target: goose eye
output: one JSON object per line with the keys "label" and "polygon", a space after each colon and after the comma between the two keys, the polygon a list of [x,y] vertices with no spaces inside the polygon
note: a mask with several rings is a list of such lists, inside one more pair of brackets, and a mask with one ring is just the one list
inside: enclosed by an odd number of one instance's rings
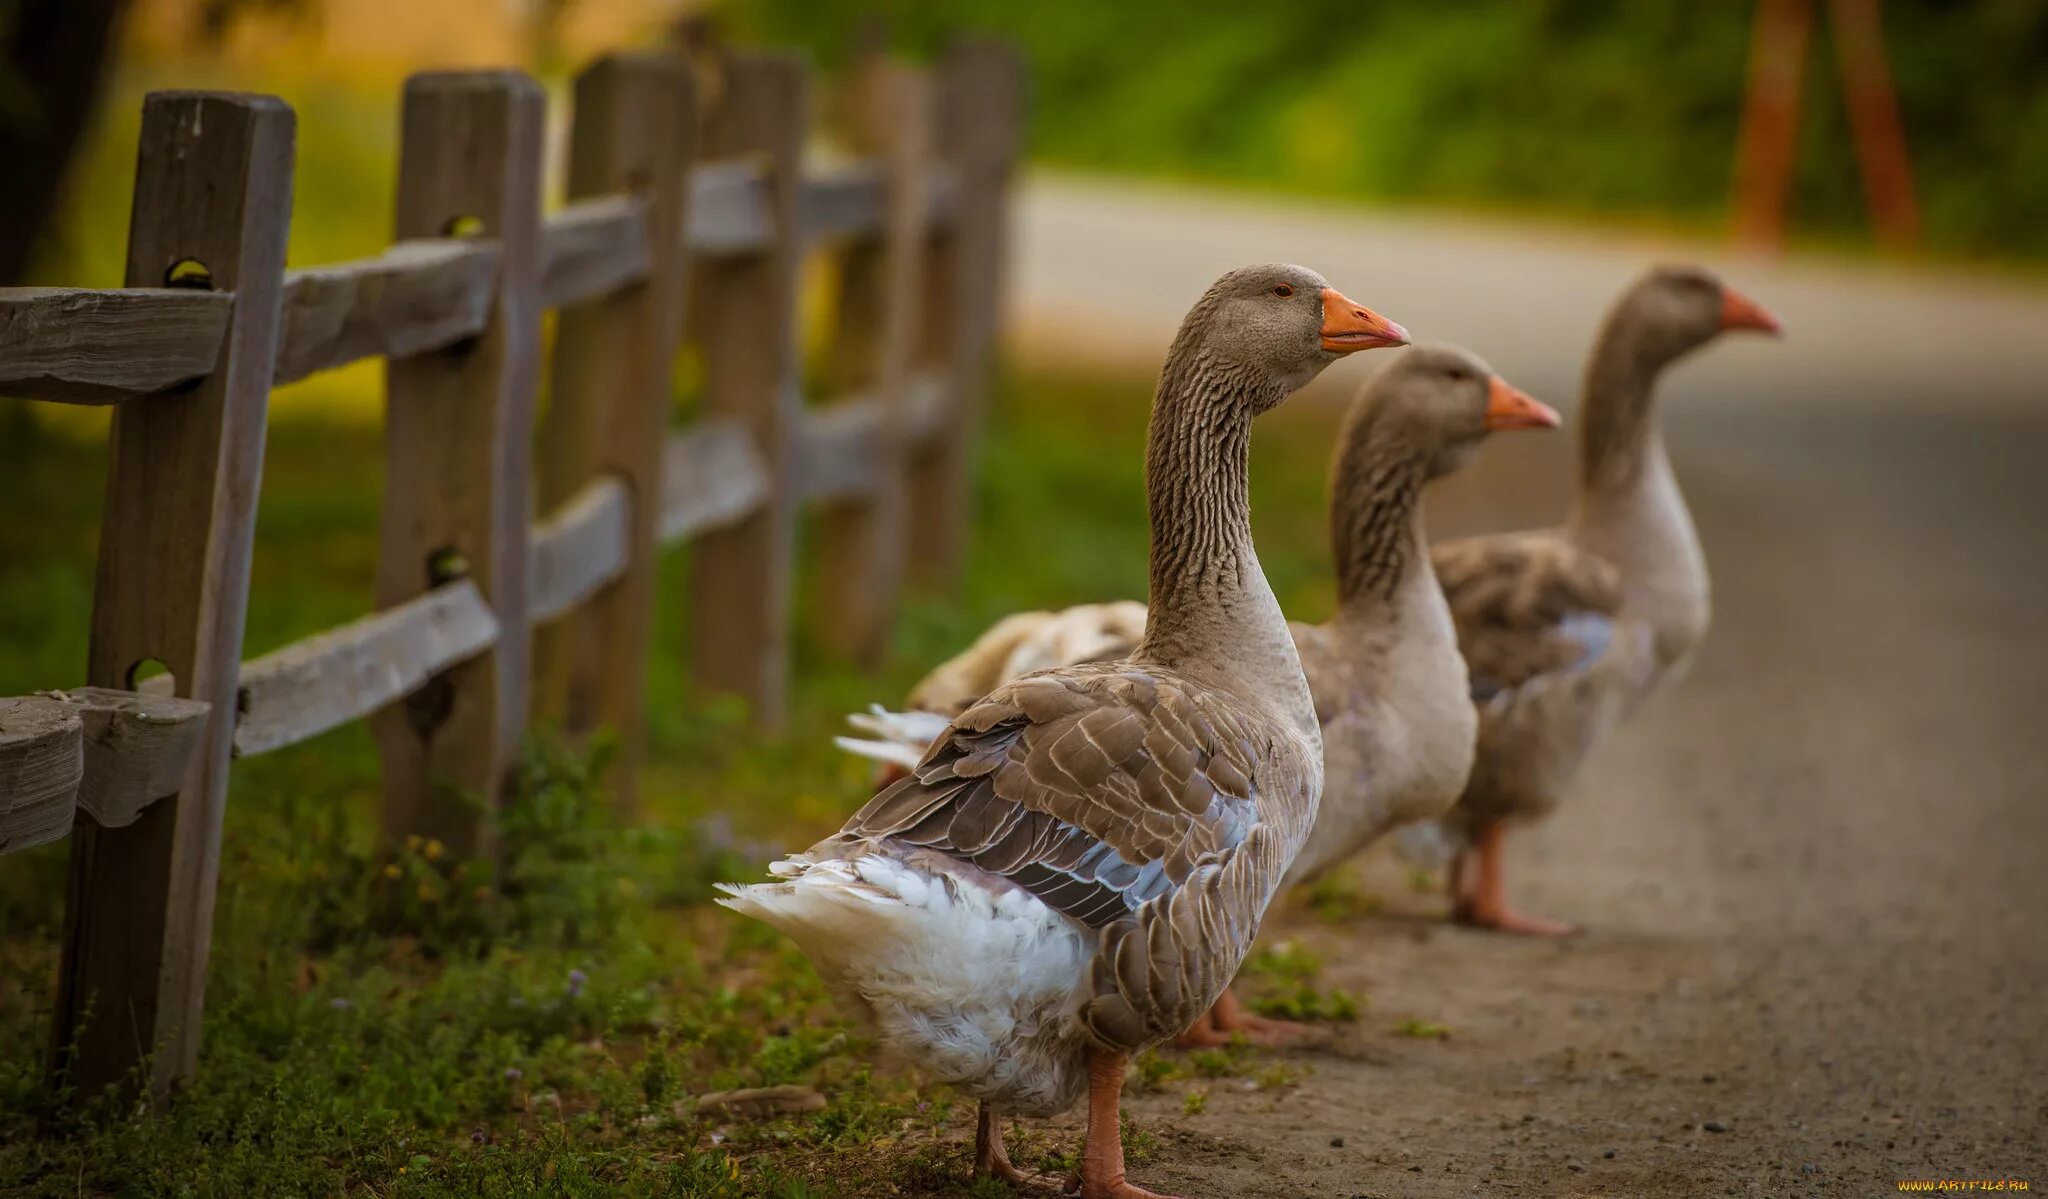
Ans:
{"label": "goose eye", "polygon": [[1277,284],[1272,289],[1272,295],[1283,298],[1292,296],[1294,293],[1294,287],[1284,284]]}

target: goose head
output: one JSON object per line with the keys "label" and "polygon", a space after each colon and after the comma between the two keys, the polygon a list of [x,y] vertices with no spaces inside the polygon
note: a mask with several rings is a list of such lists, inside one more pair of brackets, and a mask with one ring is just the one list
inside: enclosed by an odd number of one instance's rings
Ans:
{"label": "goose head", "polygon": [[1666,265],[1652,268],[1625,292],[1616,305],[1615,320],[1632,326],[1639,354],[1665,364],[1731,331],[1749,331],[1777,335],[1782,332],[1778,320],[1763,307],[1726,284],[1713,272],[1695,265]]}
{"label": "goose head", "polygon": [[1405,345],[1409,339],[1405,329],[1345,296],[1314,270],[1287,264],[1265,264],[1232,270],[1217,281],[1187,315],[1168,361],[1200,365],[1241,383],[1240,393],[1260,412],[1276,404],[1341,357],[1367,349]]}
{"label": "goose head", "polygon": [[1507,430],[1556,428],[1561,421],[1558,412],[1509,384],[1476,354],[1452,344],[1421,344],[1397,356],[1368,382],[1359,407],[1371,417],[1345,430],[1352,439],[1393,437],[1427,462],[1426,476],[1433,479],[1462,468],[1489,433]]}

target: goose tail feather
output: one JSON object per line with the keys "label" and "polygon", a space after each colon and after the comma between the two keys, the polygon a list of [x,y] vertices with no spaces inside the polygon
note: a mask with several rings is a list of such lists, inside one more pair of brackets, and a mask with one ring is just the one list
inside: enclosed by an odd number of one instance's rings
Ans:
{"label": "goose tail feather", "polygon": [[849,725],[868,737],[838,736],[834,743],[848,753],[908,769],[915,769],[930,746],[951,724],[947,718],[936,713],[916,711],[894,712],[873,704],[869,712],[851,714],[846,718]]}

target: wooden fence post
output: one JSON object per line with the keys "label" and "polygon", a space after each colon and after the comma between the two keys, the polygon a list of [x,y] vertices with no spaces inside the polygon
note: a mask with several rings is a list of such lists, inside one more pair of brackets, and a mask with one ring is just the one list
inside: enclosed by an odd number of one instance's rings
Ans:
{"label": "wooden fence post", "polygon": [[291,204],[294,124],[293,112],[274,97],[167,91],[150,95],[144,106],[126,273],[130,287],[162,287],[170,280],[235,294],[230,323],[212,372],[190,389],[134,399],[115,412],[93,611],[88,683],[130,689],[138,665],[154,659],[171,671],[177,694],[211,703],[203,747],[180,793],[147,808],[126,827],[104,828],[82,815],[74,828],[64,948],[56,1007],[54,1069],[88,1096],[120,1081],[152,1054],[146,1089],[155,1097],[196,1065],[258,494]]}
{"label": "wooden fence post", "polygon": [[882,235],[849,246],[842,259],[831,375],[835,388],[877,399],[885,416],[875,442],[877,488],[872,493],[828,504],[821,516],[820,575],[831,596],[820,612],[824,639],[834,651],[870,665],[883,655],[906,556],[906,408],[921,307],[919,293],[926,236],[933,93],[925,73],[876,58],[863,65],[854,78],[845,115],[848,139],[857,150],[881,157],[886,174],[886,208]]}
{"label": "wooden fence post", "polygon": [[772,232],[766,247],[756,252],[703,258],[694,267],[690,307],[695,336],[703,351],[703,406],[708,413],[735,419],[747,429],[768,472],[768,494],[761,508],[740,521],[708,533],[695,543],[692,560],[692,608],[695,679],[706,690],[739,694],[749,702],[756,722],[772,729],[782,720],[787,680],[791,561],[795,514],[790,462],[793,432],[802,415],[795,348],[796,281],[802,246],[797,211],[807,114],[807,77],[801,60],[787,55],[748,53],[732,55],[725,64],[722,93],[707,115],[701,145],[703,160],[752,159],[765,170]]}
{"label": "wooden fence post", "polygon": [[630,805],[639,758],[647,660],[660,551],[661,474],[674,360],[682,324],[686,282],[684,237],[689,168],[697,132],[689,70],[672,55],[612,55],[598,61],[577,79],[568,182],[570,200],[634,190],[647,204],[651,272],[646,280],[559,313],[551,395],[540,451],[543,510],[552,510],[600,475],[609,474],[626,484],[631,500],[625,573],[556,625],[540,633],[537,646],[546,707],[559,713],[571,733],[609,725],[619,738],[620,758],[613,773],[615,793]]}
{"label": "wooden fence post", "polygon": [[911,468],[909,497],[911,570],[928,585],[949,586],[959,570],[971,513],[973,459],[987,398],[1000,311],[1009,178],[1016,153],[1023,106],[1021,65],[1012,50],[996,42],[970,41],[953,46],[937,69],[938,154],[955,172],[954,219],[934,236],[927,259],[926,313],[922,358],[942,365],[947,379],[947,400],[939,432],[916,455]]}
{"label": "wooden fence post", "polygon": [[495,647],[447,671],[372,719],[383,759],[386,832],[437,837],[459,857],[487,851],[492,816],[514,764],[527,713],[530,632],[526,615],[531,439],[541,311],[538,259],[544,97],[536,82],[516,70],[417,74],[405,86],[395,234],[401,239],[473,234],[496,241],[500,254],[497,290],[489,319],[479,336],[454,347],[387,362],[386,489],[376,587],[377,604],[385,608],[460,577],[473,578],[492,607],[500,629]]}

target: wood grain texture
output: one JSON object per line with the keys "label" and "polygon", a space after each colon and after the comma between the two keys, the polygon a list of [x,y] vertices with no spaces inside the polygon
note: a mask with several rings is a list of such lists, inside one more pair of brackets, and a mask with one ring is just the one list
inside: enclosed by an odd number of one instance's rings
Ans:
{"label": "wood grain texture", "polygon": [[710,161],[743,158],[761,165],[766,182],[773,237],[768,246],[749,254],[702,258],[695,266],[691,304],[695,339],[703,351],[703,404],[707,413],[737,421],[745,428],[764,467],[769,489],[758,510],[700,537],[691,562],[694,679],[704,690],[741,695],[761,727],[778,727],[783,716],[788,665],[788,624],[795,510],[788,467],[792,427],[800,417],[794,323],[799,243],[797,207],[807,115],[808,83],[799,59],[772,54],[735,54],[725,64],[723,91],[704,122],[702,156]]}
{"label": "wood grain texture", "polygon": [[[835,383],[870,391],[858,424],[869,432],[864,445],[844,454],[809,454],[803,475],[820,494],[834,495],[820,516],[820,576],[833,599],[819,608],[821,638],[836,654],[872,666],[882,658],[906,560],[906,413],[920,309],[933,121],[931,84],[924,72],[875,58],[853,74],[843,108],[847,139],[859,150],[880,156],[884,207],[880,236],[855,242],[842,253],[836,327],[829,366]],[[827,492],[820,485],[835,479],[852,485]],[[830,408],[812,419],[829,421]]]}
{"label": "wood grain texture", "polygon": [[687,279],[684,233],[697,122],[691,75],[673,55],[610,55],[593,64],[577,81],[568,184],[571,197],[625,192],[642,213],[648,257],[640,280],[560,313],[553,366],[552,402],[541,441],[542,507],[568,517],[611,494],[617,502],[583,520],[582,529],[545,573],[549,604],[589,602],[543,633],[539,642],[539,686],[543,712],[559,717],[572,736],[601,727],[613,729],[619,751],[611,781],[620,804],[632,805],[640,758],[644,698],[659,562],[663,464],[674,364],[683,326]]}
{"label": "wood grain texture", "polygon": [[1023,71],[1014,51],[996,42],[965,41],[950,49],[937,68],[938,111],[937,150],[949,171],[951,219],[940,226],[929,247],[923,295],[926,305],[919,360],[945,367],[951,382],[946,424],[912,460],[909,485],[911,572],[928,585],[949,585],[958,574],[971,514],[973,452],[986,406],[1000,316],[1008,189],[1023,124]]}
{"label": "wood grain texture", "polygon": [[627,487],[615,477],[598,477],[534,529],[530,548],[529,617],[537,625],[564,617],[625,574],[629,566],[634,519]]}
{"label": "wood grain texture", "polygon": [[450,346],[481,333],[490,315],[499,267],[498,247],[492,242],[438,238],[402,242],[371,259],[289,272],[285,279],[284,326],[275,379],[279,385],[372,356],[407,357]]}
{"label": "wood grain texture", "polygon": [[34,697],[0,699],[0,855],[61,839],[71,831],[77,792],[84,774],[82,723],[79,714],[60,704]]}
{"label": "wood grain texture", "polygon": [[541,155],[544,101],[540,86],[519,71],[417,74],[405,87],[395,233],[399,239],[437,236],[474,222],[500,249],[498,280],[488,320],[476,336],[450,348],[387,363],[386,489],[376,586],[377,604],[389,608],[461,577],[474,581],[496,616],[500,633],[493,647],[447,670],[372,719],[383,761],[386,833],[437,837],[457,856],[481,855],[489,849],[491,817],[509,779],[526,721],[530,638],[526,610],[531,438],[539,351]]}
{"label": "wood grain texture", "polygon": [[211,705],[202,747],[177,796],[150,806],[126,828],[103,828],[89,818],[76,824],[54,1038],[56,1068],[88,1096],[121,1081],[147,1056],[149,1090],[159,1095],[196,1065],[256,509],[269,393],[281,330],[280,299],[291,192],[294,126],[293,113],[273,97],[165,91],[145,101],[125,279],[131,286],[160,286],[174,265],[190,258],[206,265],[215,289],[235,294],[231,323],[212,369],[195,387],[115,409],[86,678],[96,687],[127,688],[138,665],[152,658],[168,667],[178,695]]}
{"label": "wood grain texture", "polygon": [[77,799],[78,807],[105,829],[132,825],[142,809],[176,793],[204,747],[212,707],[204,701],[89,686],[44,694],[44,698],[63,703],[82,718],[84,746],[84,774]]}
{"label": "wood grain texture", "polygon": [[492,647],[499,635],[498,620],[471,579],[460,579],[366,617],[317,634],[245,663],[241,674],[241,712],[233,741],[237,755],[253,756],[295,744],[353,720],[365,718],[410,693],[438,673]]}
{"label": "wood grain texture", "polygon": [[[545,219],[542,228],[542,292],[544,305],[550,309],[583,303],[647,279],[653,266],[648,197],[622,194],[577,200]],[[664,61],[661,65],[681,71],[675,64]],[[669,236],[670,244],[679,243],[679,236]]]}
{"label": "wood grain texture", "polygon": [[215,367],[234,299],[225,293],[155,286],[120,290],[61,288],[0,288],[0,394],[69,403],[109,404],[171,388],[199,378]]}
{"label": "wood grain texture", "polygon": [[659,535],[665,545],[733,524],[757,511],[765,502],[769,491],[768,474],[745,427],[734,421],[713,418],[683,432],[670,434],[664,449],[663,486]]}

